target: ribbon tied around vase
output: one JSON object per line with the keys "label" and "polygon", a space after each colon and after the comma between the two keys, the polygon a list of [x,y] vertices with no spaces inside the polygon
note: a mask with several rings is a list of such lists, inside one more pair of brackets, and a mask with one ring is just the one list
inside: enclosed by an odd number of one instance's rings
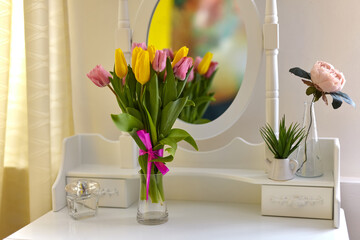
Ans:
{"label": "ribbon tied around vase", "polygon": [[[146,200],[148,200],[149,191],[150,179],[151,172],[152,160],[163,156],[163,149],[155,150],[152,149],[152,145],[151,141],[150,134],[148,133],[144,130],[140,130],[136,132],[138,133],[137,134],[142,142],[143,142],[146,148],[146,150],[142,150],[142,149],[139,150],[139,154],[140,156],[146,154],[148,154],[147,170],[146,181]],[[163,162],[154,162],[155,165],[162,174],[165,175],[169,170]]]}

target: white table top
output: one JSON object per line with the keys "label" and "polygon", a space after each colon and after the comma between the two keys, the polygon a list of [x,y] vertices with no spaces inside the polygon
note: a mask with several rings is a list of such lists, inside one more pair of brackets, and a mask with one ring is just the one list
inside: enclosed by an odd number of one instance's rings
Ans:
{"label": "white table top", "polygon": [[99,208],[97,216],[80,220],[74,220],[67,213],[66,207],[58,212],[50,212],[6,238],[7,240],[20,239],[49,239],[53,240],[62,239],[104,239],[154,239],[158,240],[165,239],[238,239],[274,240],[289,239],[293,240],[300,239],[336,239],[347,240],[348,236],[344,212],[341,210],[340,229],[333,229],[333,221],[325,220],[276,217],[261,216],[260,206],[253,204],[221,203],[185,201],[168,201],[169,221],[165,224],[154,226],[146,226],[136,223],[136,204],[127,209],[109,208]]}

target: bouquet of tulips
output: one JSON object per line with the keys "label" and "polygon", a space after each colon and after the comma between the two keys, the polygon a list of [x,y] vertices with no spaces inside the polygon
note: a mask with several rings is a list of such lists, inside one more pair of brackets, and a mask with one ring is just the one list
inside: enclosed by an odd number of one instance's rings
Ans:
{"label": "bouquet of tulips", "polygon": [[199,124],[209,122],[209,119],[202,118],[209,105],[213,101],[215,101],[214,94],[213,92],[209,92],[212,83],[217,70],[218,62],[212,61],[213,54],[209,52],[205,54],[204,58],[199,57],[199,56],[195,58],[194,66],[190,73],[187,84],[186,84],[182,94],[183,97],[187,96],[191,100],[194,102],[195,106],[186,106],[180,114],[179,118],[187,122],[192,123]]}
{"label": "bouquet of tulips", "polygon": [[[183,46],[174,55],[170,49],[156,50],[154,46],[147,46],[143,44],[133,44],[131,66],[128,65],[121,49],[116,49],[114,71],[108,72],[99,64],[86,75],[99,87],[108,87],[115,96],[122,113],[111,115],[112,120],[119,129],[130,134],[140,148],[138,161],[141,168],[140,173],[147,177],[140,182],[146,184],[146,191],[141,191],[141,200],[147,200],[150,195],[152,202],[164,202],[164,196],[162,186],[162,176],[169,171],[165,164],[173,160],[177,147],[177,143],[183,140],[187,142],[197,150],[198,148],[196,143],[189,133],[182,129],[173,128],[173,124],[186,106],[195,106],[194,101],[190,100],[189,93],[185,93],[186,85],[194,67],[192,58],[187,56],[189,49]],[[206,58],[198,64],[198,69],[203,68],[201,72],[207,72],[212,62]],[[164,156],[164,149],[168,153]]]}

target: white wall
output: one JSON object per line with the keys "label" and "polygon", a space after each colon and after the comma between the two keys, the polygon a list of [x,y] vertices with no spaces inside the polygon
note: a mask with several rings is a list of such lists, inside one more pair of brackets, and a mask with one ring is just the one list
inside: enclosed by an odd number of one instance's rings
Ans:
{"label": "white wall", "polygon": [[[358,12],[360,8],[360,1],[354,0],[339,1],[335,0],[278,0],[278,10],[280,29],[279,77],[280,85],[280,115],[286,114],[287,118],[292,121],[300,121],[303,113],[303,102],[308,98],[305,94],[306,87],[301,83],[300,79],[292,75],[288,71],[291,67],[298,66],[309,71],[316,60],[322,60],[330,62],[344,73],[347,81],[343,91],[349,94],[356,103],[360,104],[360,95],[357,90],[360,89],[360,53],[360,16]],[[109,70],[113,68],[113,59],[115,45],[114,34],[116,24],[117,0],[78,0],[69,2],[71,31],[72,67],[78,69],[72,73],[73,86],[75,125],[76,132],[98,132],[114,140],[119,135],[108,114],[118,112],[118,108],[111,93],[106,89],[99,89],[86,78],[85,74],[97,64],[101,64]],[[341,175],[348,177],[360,177],[360,162],[358,158],[360,151],[356,137],[360,135],[360,113],[359,108],[354,109],[346,104],[339,109],[335,110],[319,101],[316,105],[316,112],[319,136],[328,137],[339,137],[341,145]],[[264,94],[265,88],[264,61],[252,100],[242,118],[236,123],[232,129],[217,137],[216,141],[199,142],[203,149],[210,147],[217,146],[229,141],[235,136],[241,136],[251,142],[261,142],[257,129],[264,124],[265,114]],[[130,0],[129,5],[132,19],[139,0]],[[257,0],[260,12],[264,12],[265,1]]]}
{"label": "white wall", "polygon": [[[305,87],[299,79],[288,72],[291,67],[297,66],[309,71],[316,60],[328,61],[345,74],[347,81],[343,91],[350,95],[356,103],[360,105],[360,28],[360,0],[278,0],[278,10],[280,30],[279,78],[280,84],[280,116],[286,114],[288,121],[300,121],[303,113],[303,103],[307,98],[305,94]],[[115,45],[114,38],[114,30],[116,26],[117,0],[68,0],[71,38],[73,94],[75,125],[75,133],[92,132],[101,133],[107,138],[116,139],[119,134],[110,118],[110,113],[118,113],[118,108],[114,98],[107,89],[99,89],[86,78],[85,74],[97,64],[101,64],[108,70],[112,69]],[[358,137],[360,133],[360,113],[359,108],[354,109],[346,104],[339,109],[335,110],[319,101],[316,105],[316,114],[319,137],[339,137],[341,146],[341,177],[360,178],[360,149]],[[204,149],[222,146],[236,136],[241,136],[251,142],[261,142],[258,130],[264,123],[265,117],[265,66],[264,61],[256,85],[256,90],[245,114],[230,130],[219,136],[213,141],[200,141],[200,148]],[[353,194],[360,195],[350,184],[343,189],[343,198],[349,197]],[[135,12],[140,0],[129,0],[130,18],[134,18]],[[260,13],[264,14],[265,0],[256,0]],[[360,238],[360,233],[355,227],[351,231],[353,239]],[[349,209],[356,207],[353,202],[343,199]],[[351,215],[351,222],[356,223],[360,220],[358,215]]]}

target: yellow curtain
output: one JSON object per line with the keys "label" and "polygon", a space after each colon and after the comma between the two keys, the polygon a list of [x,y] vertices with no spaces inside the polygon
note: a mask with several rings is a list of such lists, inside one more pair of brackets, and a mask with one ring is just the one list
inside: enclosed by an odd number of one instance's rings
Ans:
{"label": "yellow curtain", "polygon": [[0,238],[3,238],[51,210],[51,187],[56,177],[61,160],[62,142],[64,138],[73,134],[73,121],[71,99],[71,91],[67,13],[67,0],[0,0],[0,124]]}

